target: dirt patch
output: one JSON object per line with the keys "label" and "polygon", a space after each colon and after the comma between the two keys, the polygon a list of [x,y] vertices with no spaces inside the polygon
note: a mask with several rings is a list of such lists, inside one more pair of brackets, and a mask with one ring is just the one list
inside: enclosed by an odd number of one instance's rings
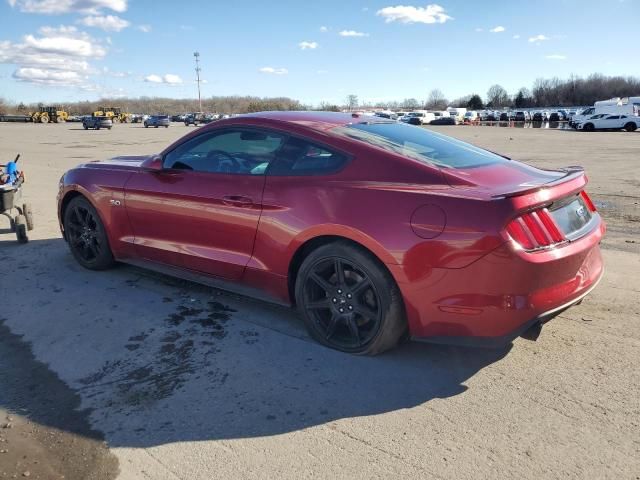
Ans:
{"label": "dirt patch", "polygon": [[80,397],[42,363],[35,359],[28,344],[19,336],[12,334],[0,318],[0,478],[71,479],[114,479],[118,473],[118,461],[109,451],[101,434],[91,429],[88,418],[90,412],[79,410]]}

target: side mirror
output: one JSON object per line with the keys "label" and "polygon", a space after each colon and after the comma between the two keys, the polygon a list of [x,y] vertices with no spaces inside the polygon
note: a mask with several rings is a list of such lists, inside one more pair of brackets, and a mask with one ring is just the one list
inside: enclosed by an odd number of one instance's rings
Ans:
{"label": "side mirror", "polygon": [[162,158],[158,155],[153,155],[148,158],[142,163],[141,167],[150,170],[159,171],[163,170],[163,163]]}

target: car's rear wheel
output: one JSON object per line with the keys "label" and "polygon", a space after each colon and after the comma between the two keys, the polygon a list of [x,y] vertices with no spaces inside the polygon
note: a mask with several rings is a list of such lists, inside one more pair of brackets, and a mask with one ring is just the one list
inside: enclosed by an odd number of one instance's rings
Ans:
{"label": "car's rear wheel", "polygon": [[632,132],[636,130],[637,129],[637,125],[633,122],[628,122],[624,127],[624,129],[628,132]]}
{"label": "car's rear wheel", "polygon": [[589,123],[588,123],[584,125],[583,130],[589,132],[593,132],[595,129],[593,124]]}
{"label": "car's rear wheel", "polygon": [[376,258],[364,250],[345,242],[336,242],[319,247],[306,257],[298,272],[295,291],[296,302],[311,336],[322,344],[344,352],[362,355],[374,355],[394,347],[404,335],[407,328],[401,296],[398,288],[390,274]]}
{"label": "car's rear wheel", "polygon": [[89,127],[87,125],[83,125],[84,129],[87,130],[88,130]]}
{"label": "car's rear wheel", "polygon": [[95,208],[83,196],[72,198],[65,210],[63,220],[65,235],[72,253],[77,261],[86,268],[94,270],[102,270],[110,267],[115,263],[109,244],[104,226]]}

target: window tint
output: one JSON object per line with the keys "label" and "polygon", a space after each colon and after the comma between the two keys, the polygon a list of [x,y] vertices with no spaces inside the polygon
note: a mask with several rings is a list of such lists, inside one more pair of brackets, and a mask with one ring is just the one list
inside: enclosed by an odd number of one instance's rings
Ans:
{"label": "window tint", "polygon": [[611,116],[607,117],[607,119],[618,119],[621,117],[617,116]]}
{"label": "window tint", "polygon": [[502,162],[507,162],[504,158],[490,152],[447,136],[443,135],[421,128],[402,124],[386,123],[366,123],[349,125],[332,129],[334,133],[381,148],[388,151],[426,163],[442,167],[457,168],[467,168]]}
{"label": "window tint", "polygon": [[347,159],[344,155],[331,151],[298,138],[289,138],[277,154],[277,157],[269,169],[269,175],[291,176],[308,175],[318,175],[331,173],[336,171],[342,167]]}
{"label": "window tint", "polygon": [[182,144],[167,154],[164,159],[164,168],[180,169],[212,173],[263,175],[268,165],[275,158],[275,153],[281,146],[284,139],[282,135],[254,130],[225,130],[220,132],[213,132],[200,135]]}

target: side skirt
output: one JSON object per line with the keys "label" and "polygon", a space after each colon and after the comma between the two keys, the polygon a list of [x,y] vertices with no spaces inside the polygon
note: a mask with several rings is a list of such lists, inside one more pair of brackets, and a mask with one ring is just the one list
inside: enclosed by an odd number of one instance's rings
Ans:
{"label": "side skirt", "polygon": [[119,259],[120,262],[165,275],[200,284],[250,298],[285,307],[292,307],[292,305],[281,300],[276,297],[271,295],[260,289],[244,285],[237,282],[230,281],[215,277],[191,270],[167,265],[160,263],[138,258],[128,258],[126,259]]}

